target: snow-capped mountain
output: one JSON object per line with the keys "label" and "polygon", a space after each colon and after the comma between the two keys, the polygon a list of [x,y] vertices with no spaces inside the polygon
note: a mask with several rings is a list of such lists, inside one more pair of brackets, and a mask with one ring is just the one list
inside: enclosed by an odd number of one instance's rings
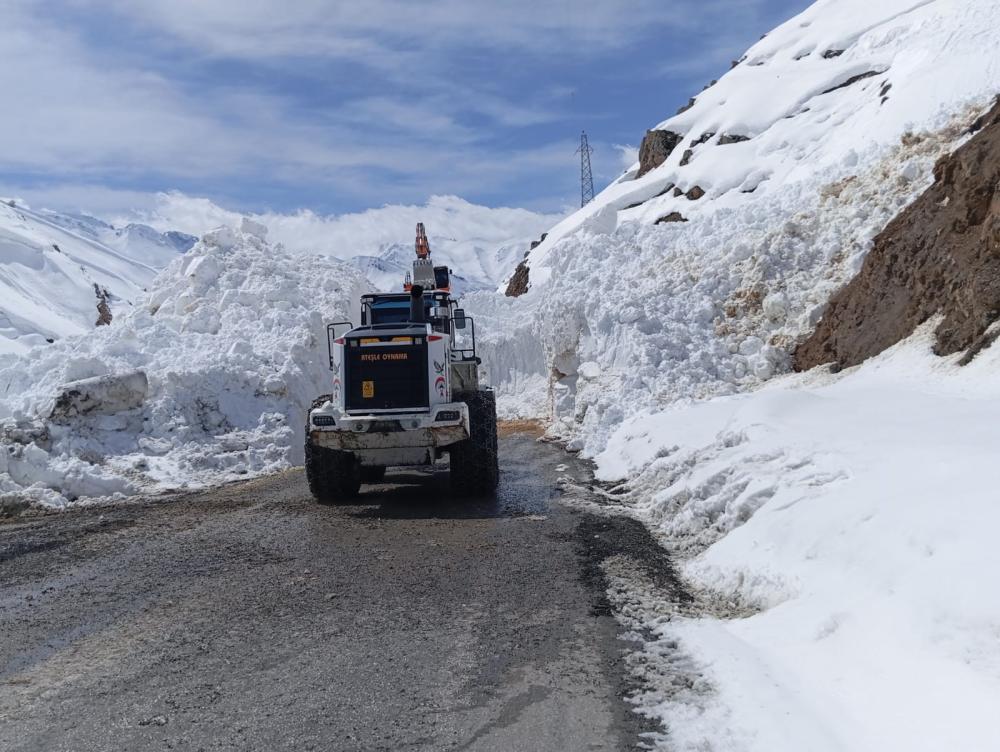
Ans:
{"label": "snow-capped mountain", "polygon": [[180,233],[162,234],[148,227],[132,225],[119,229],[92,217],[33,210],[13,200],[4,200],[0,205],[0,354],[24,352],[33,345],[92,330],[100,317],[115,316],[127,309],[161,269],[193,244],[195,239]]}
{"label": "snow-capped mountain", "polygon": [[159,195],[155,209],[131,217],[162,231],[178,229],[198,236],[221,225],[237,226],[245,215],[268,228],[268,239],[293,252],[325,255],[350,262],[369,276],[380,290],[400,289],[403,273],[411,268],[416,224],[423,221],[428,235],[435,264],[448,265],[460,283],[459,290],[493,289],[545,230],[560,219],[560,215],[542,214],[523,209],[476,205],[455,196],[433,196],[424,205],[387,205],[361,212],[326,216],[305,210],[292,214],[269,212],[246,215],[228,210],[207,199],[172,192]]}
{"label": "snow-capped mountain", "polygon": [[[521,259],[529,246],[528,241],[523,239],[506,243],[497,247],[490,247],[485,240],[475,240],[461,241],[438,238],[439,248],[435,252],[432,244],[432,260],[437,265],[448,265],[452,270],[452,293],[460,296],[471,291],[492,289],[496,286],[503,272]],[[410,245],[394,244],[384,249],[376,256],[354,256],[348,260],[366,276],[377,289],[384,291],[399,290],[405,274],[411,272],[415,249]]]}

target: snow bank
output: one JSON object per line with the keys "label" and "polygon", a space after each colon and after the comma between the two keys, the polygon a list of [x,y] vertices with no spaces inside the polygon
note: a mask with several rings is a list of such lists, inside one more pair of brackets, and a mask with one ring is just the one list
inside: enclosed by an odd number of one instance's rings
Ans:
{"label": "snow bank", "polygon": [[527,305],[515,299],[503,297],[491,292],[481,291],[464,295],[459,302],[475,323],[477,353],[482,360],[481,375],[485,383],[493,387],[496,393],[498,414],[501,419],[531,419],[549,413],[548,376],[544,373],[546,361],[545,352],[536,332],[537,305]]}
{"label": "snow bank", "polygon": [[34,350],[0,369],[0,450],[0,496],[20,496],[57,507],[75,499],[206,484],[273,471],[300,462],[304,413],[311,400],[325,389],[330,379],[326,361],[325,321],[351,318],[359,296],[370,289],[363,277],[350,266],[319,257],[291,255],[266,243],[262,226],[247,221],[240,230],[222,228],[206,235],[194,248],[171,263],[130,313],[88,334]]}
{"label": "snow bank", "polygon": [[683,559],[682,572],[708,611],[721,611],[719,618],[653,617],[647,625],[655,635],[647,653],[686,657],[697,692],[650,693],[643,700],[645,710],[663,718],[670,728],[669,749],[765,751],[996,750],[1000,744],[994,713],[1000,702],[1000,593],[994,585],[1000,554],[993,537],[1000,524],[1000,471],[993,459],[1000,393],[996,378],[1000,352],[988,351],[964,370],[931,355],[930,327],[918,336],[838,379],[823,374],[779,379],[758,392],[637,416],[618,429],[596,461],[605,481],[631,477],[618,500],[648,521]]}

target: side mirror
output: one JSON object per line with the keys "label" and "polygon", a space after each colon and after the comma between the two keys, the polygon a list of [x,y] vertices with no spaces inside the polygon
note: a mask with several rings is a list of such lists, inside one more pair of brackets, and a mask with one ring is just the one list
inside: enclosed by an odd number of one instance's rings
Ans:
{"label": "side mirror", "polygon": [[455,328],[458,329],[462,329],[466,328],[466,321],[464,309],[455,309],[452,320]]}
{"label": "side mirror", "polygon": [[329,366],[330,370],[336,370],[336,365],[334,358],[334,348],[340,338],[354,327],[352,323],[347,321],[332,323],[327,325],[327,339],[329,362]]}

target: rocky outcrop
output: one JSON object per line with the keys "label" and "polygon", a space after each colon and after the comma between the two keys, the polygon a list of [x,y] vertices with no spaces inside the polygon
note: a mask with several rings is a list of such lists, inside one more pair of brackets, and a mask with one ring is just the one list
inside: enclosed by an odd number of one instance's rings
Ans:
{"label": "rocky outcrop", "polygon": [[519,297],[527,292],[529,284],[529,267],[524,259],[518,265],[514,273],[508,283],[505,293],[506,297]]}
{"label": "rocky outcrop", "polygon": [[538,240],[531,242],[529,250],[516,268],[514,273],[508,282],[505,292],[506,297],[519,297],[527,292],[529,285],[529,268],[527,262],[530,251],[534,250],[546,240],[548,233],[543,233]]}
{"label": "rocky outcrop", "polygon": [[877,238],[858,275],[832,299],[815,332],[795,351],[794,362],[797,371],[832,362],[838,368],[855,365],[909,336],[917,326],[936,316],[943,317],[935,332],[935,352],[942,356],[966,350],[966,361],[992,342],[991,326],[1000,316],[1000,99],[995,108],[973,126],[978,134],[935,166],[933,186],[888,225]]}
{"label": "rocky outcrop", "polygon": [[683,137],[670,131],[660,130],[648,130],[640,144],[639,157],[640,167],[636,177],[641,177],[662,164],[680,143]]}
{"label": "rocky outcrop", "polygon": [[95,282],[94,288],[97,299],[97,303],[98,317],[94,326],[101,326],[108,325],[112,322],[113,317],[109,302],[110,294],[107,289],[99,287]]}

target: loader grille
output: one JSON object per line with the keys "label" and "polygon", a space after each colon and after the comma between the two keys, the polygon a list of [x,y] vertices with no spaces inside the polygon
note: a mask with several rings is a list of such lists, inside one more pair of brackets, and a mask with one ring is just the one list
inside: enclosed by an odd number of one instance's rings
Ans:
{"label": "loader grille", "polygon": [[346,406],[347,412],[364,412],[387,410],[425,409],[429,407],[429,397],[426,342],[423,337],[393,338],[368,337],[348,340],[345,347]]}

